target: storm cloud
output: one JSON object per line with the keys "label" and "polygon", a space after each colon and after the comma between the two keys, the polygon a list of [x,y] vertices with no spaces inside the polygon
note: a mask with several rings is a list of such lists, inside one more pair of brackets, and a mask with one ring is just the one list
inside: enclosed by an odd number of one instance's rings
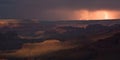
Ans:
{"label": "storm cloud", "polygon": [[51,19],[49,20],[56,19],[62,20],[65,19],[75,19],[74,14],[75,11],[80,10],[86,9],[87,10],[99,10],[104,9],[111,10],[115,10],[119,11],[120,0],[1,0],[0,3],[1,6],[0,7],[1,7],[0,14],[1,12],[0,16],[3,18],[7,18],[5,17],[12,18],[25,18],[36,19],[34,18],[39,19]]}
{"label": "storm cloud", "polygon": [[25,0],[21,0],[21,5],[22,3],[25,8],[24,4],[25,5],[28,7],[29,6],[30,7],[31,5],[31,8],[35,8],[38,7],[42,9],[40,10],[44,9],[48,9],[61,8],[76,9],[90,9],[88,8],[95,9],[99,9],[103,8],[108,9],[119,9],[119,3],[120,1],[118,0],[101,0],[103,1],[99,0],[73,0],[75,1],[71,0],[27,0],[23,1]]}
{"label": "storm cloud", "polygon": [[16,17],[16,4],[15,0],[0,0],[0,18],[11,18]]}

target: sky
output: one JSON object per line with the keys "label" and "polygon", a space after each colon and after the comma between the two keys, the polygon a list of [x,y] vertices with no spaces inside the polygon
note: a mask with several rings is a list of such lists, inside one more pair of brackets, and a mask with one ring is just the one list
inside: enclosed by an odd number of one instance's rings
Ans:
{"label": "sky", "polygon": [[[96,19],[98,18],[103,19],[112,18],[110,19],[115,18],[119,18],[120,12],[119,13],[120,9],[120,0],[0,0],[0,18],[15,18],[32,19],[49,20],[72,20],[87,19],[85,20],[90,19]],[[97,17],[93,17],[95,14]],[[102,17],[99,17],[97,16],[101,16]],[[93,16],[91,16],[92,14]]]}

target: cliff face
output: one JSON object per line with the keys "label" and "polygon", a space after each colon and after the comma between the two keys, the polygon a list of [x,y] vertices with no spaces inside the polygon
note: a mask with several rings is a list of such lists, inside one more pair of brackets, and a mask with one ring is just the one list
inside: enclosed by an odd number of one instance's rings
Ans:
{"label": "cliff face", "polygon": [[119,58],[120,54],[120,33],[118,33],[116,34],[111,37],[104,39],[98,41],[86,46],[82,47],[77,47],[73,49],[65,50],[60,51],[48,54],[41,57],[42,56],[35,57],[36,59],[49,60],[120,60],[120,56]]}
{"label": "cliff face", "polygon": [[112,37],[100,40],[92,45],[91,46],[90,48],[94,49],[96,51],[97,55],[96,56],[96,60],[120,60],[120,33],[118,33],[113,36]]}

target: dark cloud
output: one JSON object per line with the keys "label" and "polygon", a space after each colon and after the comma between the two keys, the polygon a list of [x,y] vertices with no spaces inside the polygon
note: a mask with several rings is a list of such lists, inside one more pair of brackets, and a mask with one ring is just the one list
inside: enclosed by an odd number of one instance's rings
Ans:
{"label": "dark cloud", "polygon": [[[0,4],[4,4],[2,5],[3,9],[4,10],[0,11],[1,15],[7,17],[23,18],[32,18],[47,19],[68,19],[68,17],[70,17],[69,19],[74,19],[74,15],[73,17],[69,15],[73,15],[73,12],[76,10],[86,9],[91,10],[105,9],[114,10],[118,10],[120,9],[119,7],[120,3],[119,5],[120,0],[1,0],[0,3]],[[53,12],[57,10],[61,10],[62,12],[63,13],[59,12],[61,13],[57,12]],[[5,7],[4,3],[5,4],[10,4],[9,6]],[[11,17],[10,15],[11,13]],[[10,8],[7,8],[8,7]],[[8,11],[9,10],[11,11]]]}
{"label": "dark cloud", "polygon": [[[71,0],[28,0],[30,1],[24,0],[26,1],[20,1],[20,7],[22,7],[18,10],[21,10],[19,11],[23,13],[19,14],[23,16],[21,17],[32,18],[47,19],[75,19],[73,15],[74,15],[74,11],[73,13],[74,10],[86,9],[91,10],[106,9],[118,10],[119,9],[119,5],[118,7],[120,1],[118,0],[111,1],[109,0],[102,0],[104,1],[98,0],[73,0],[75,1]],[[57,9],[57,13],[56,11]]]}
{"label": "dark cloud", "polygon": [[5,4],[7,5],[12,4],[14,4],[16,0],[0,0],[0,4],[6,5]]}
{"label": "dark cloud", "polygon": [[75,1],[71,0],[24,0],[26,1],[21,1],[21,5],[22,3],[25,8],[24,4],[25,5],[28,7],[28,6],[31,7],[38,7],[42,9],[48,9],[59,8],[63,8],[76,9],[74,8],[81,9],[86,8],[86,9],[90,8],[95,9],[101,8],[108,9],[114,9],[112,8],[117,9],[119,9],[119,4],[120,0],[101,0],[103,1],[99,0],[73,0]]}
{"label": "dark cloud", "polygon": [[119,8],[118,6],[120,1],[118,0],[77,0],[73,1],[71,0],[70,5],[73,7],[71,8],[84,9],[114,9],[112,8],[116,9],[120,9]]}
{"label": "dark cloud", "polygon": [[0,0],[0,18],[13,18],[14,17],[15,19],[16,15],[16,1],[14,0]]}

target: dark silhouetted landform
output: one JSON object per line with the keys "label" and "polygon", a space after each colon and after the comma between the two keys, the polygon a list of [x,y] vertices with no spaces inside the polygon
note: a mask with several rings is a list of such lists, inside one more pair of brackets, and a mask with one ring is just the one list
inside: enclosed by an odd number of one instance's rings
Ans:
{"label": "dark silhouetted landform", "polygon": [[120,55],[119,51],[120,49],[120,20],[106,20],[104,21],[46,21],[32,22],[34,21],[28,22],[23,22],[25,23],[18,22],[14,24],[13,22],[12,26],[8,21],[8,24],[6,25],[1,25],[0,28],[0,59],[17,60],[31,60],[29,59],[38,60],[100,60],[114,60],[120,59],[118,56]]}

